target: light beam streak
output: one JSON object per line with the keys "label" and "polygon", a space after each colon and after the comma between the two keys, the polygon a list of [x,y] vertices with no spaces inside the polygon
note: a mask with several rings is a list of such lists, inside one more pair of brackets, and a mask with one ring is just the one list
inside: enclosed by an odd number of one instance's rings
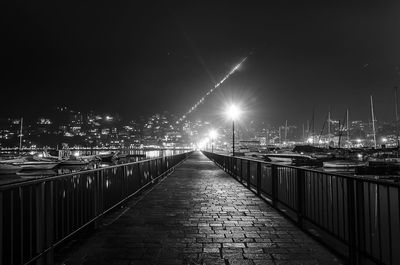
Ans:
{"label": "light beam streak", "polygon": [[176,123],[178,124],[185,120],[189,114],[190,114],[198,108],[200,104],[202,104],[206,98],[212,94],[214,90],[215,90],[222,85],[224,81],[225,81],[238,70],[243,63],[247,60],[248,56],[247,56],[243,59],[226,75],[213,87],[199,100],[183,115],[180,117]]}

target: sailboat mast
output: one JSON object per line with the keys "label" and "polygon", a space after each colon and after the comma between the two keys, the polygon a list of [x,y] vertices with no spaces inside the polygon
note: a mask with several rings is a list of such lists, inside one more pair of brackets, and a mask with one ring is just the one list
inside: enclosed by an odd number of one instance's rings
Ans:
{"label": "sailboat mast", "polygon": [[395,87],[395,110],[396,132],[396,140],[397,148],[399,148],[399,126],[398,109],[398,102],[397,87]]}
{"label": "sailboat mast", "polygon": [[282,127],[280,124],[279,129],[279,143],[282,144],[281,130],[281,126]]}
{"label": "sailboat mast", "polygon": [[376,142],[376,138],[375,123],[374,111],[373,106],[373,99],[371,94],[370,98],[371,104],[371,108],[372,124],[373,133],[374,145],[375,150],[377,147]]}
{"label": "sailboat mast", "polygon": [[340,150],[341,146],[341,133],[342,135],[341,126],[341,122],[339,118],[339,132],[338,147]]}
{"label": "sailboat mast", "polygon": [[347,109],[346,112],[346,119],[347,135],[347,142],[349,145],[350,141],[350,135],[349,120],[349,109]]}
{"label": "sailboat mast", "polygon": [[287,141],[287,134],[288,122],[286,119],[285,126],[285,131],[284,140],[286,144]]}
{"label": "sailboat mast", "polygon": [[327,120],[328,124],[328,146],[330,145],[331,139],[331,122],[330,111],[328,111],[328,122]]}
{"label": "sailboat mast", "polygon": [[20,133],[19,138],[20,136],[19,147],[20,152],[22,148],[22,137],[23,123],[23,118],[21,118],[20,123]]}
{"label": "sailboat mast", "polygon": [[313,107],[312,120],[312,145],[314,145],[314,141],[315,127],[315,110]]}

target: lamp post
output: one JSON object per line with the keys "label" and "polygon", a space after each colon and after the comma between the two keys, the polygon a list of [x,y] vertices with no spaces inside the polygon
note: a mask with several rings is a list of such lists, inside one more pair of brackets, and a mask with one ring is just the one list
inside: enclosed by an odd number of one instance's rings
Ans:
{"label": "lamp post", "polygon": [[235,120],[240,116],[241,112],[240,108],[239,107],[235,105],[230,105],[226,112],[227,117],[232,120],[232,153],[233,157],[235,155],[234,150],[235,152]]}
{"label": "lamp post", "polygon": [[217,131],[213,129],[211,131],[210,129],[209,136],[211,138],[211,142],[212,152],[213,153],[214,144],[214,140],[217,136]]}

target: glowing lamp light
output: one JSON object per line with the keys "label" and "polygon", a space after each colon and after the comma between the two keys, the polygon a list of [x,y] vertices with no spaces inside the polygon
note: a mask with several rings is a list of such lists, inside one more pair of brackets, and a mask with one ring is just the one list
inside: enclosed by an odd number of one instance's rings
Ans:
{"label": "glowing lamp light", "polygon": [[210,129],[209,136],[211,139],[215,139],[218,135],[217,131],[213,129],[211,131]]}
{"label": "glowing lamp light", "polygon": [[385,143],[389,140],[387,138],[383,137],[382,140],[383,143]]}
{"label": "glowing lamp light", "polygon": [[363,141],[360,139],[356,139],[357,144],[358,143],[361,143]]}
{"label": "glowing lamp light", "polygon": [[226,116],[230,119],[233,120],[237,120],[241,114],[242,111],[241,110],[238,106],[234,105],[230,105],[232,106],[229,106],[226,112]]}
{"label": "glowing lamp light", "polygon": [[204,149],[209,141],[209,140],[210,139],[206,138],[204,139],[198,143],[198,148],[200,149]]}

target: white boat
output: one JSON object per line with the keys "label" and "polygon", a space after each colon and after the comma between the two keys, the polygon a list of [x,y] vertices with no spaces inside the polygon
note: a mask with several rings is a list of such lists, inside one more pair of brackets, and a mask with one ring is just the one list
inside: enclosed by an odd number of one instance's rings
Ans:
{"label": "white boat", "polygon": [[366,163],[361,163],[356,161],[340,160],[334,160],[332,161],[327,161],[323,162],[323,167],[326,168],[334,168],[343,169],[354,168],[366,165]]}
{"label": "white boat", "polygon": [[18,163],[14,163],[14,165],[18,165],[18,166],[22,167],[23,170],[39,170],[48,169],[52,169],[58,165],[59,163],[60,162],[46,161],[26,161],[24,162]]}
{"label": "white boat", "polygon": [[68,159],[64,159],[60,161],[60,165],[62,166],[67,165],[86,165],[90,163],[90,161],[89,160],[78,157],[71,157]]}
{"label": "white boat", "polygon": [[23,158],[19,158],[7,160],[1,160],[0,164],[12,164],[12,165],[21,167],[22,170],[34,170],[51,169],[55,167],[59,164],[59,161],[56,161],[48,159],[36,157],[21,157]]}
{"label": "white boat", "polygon": [[295,159],[305,158],[312,159],[312,157],[307,155],[304,155],[296,153],[269,153],[264,155],[272,162],[285,163],[293,163],[291,162]]}

